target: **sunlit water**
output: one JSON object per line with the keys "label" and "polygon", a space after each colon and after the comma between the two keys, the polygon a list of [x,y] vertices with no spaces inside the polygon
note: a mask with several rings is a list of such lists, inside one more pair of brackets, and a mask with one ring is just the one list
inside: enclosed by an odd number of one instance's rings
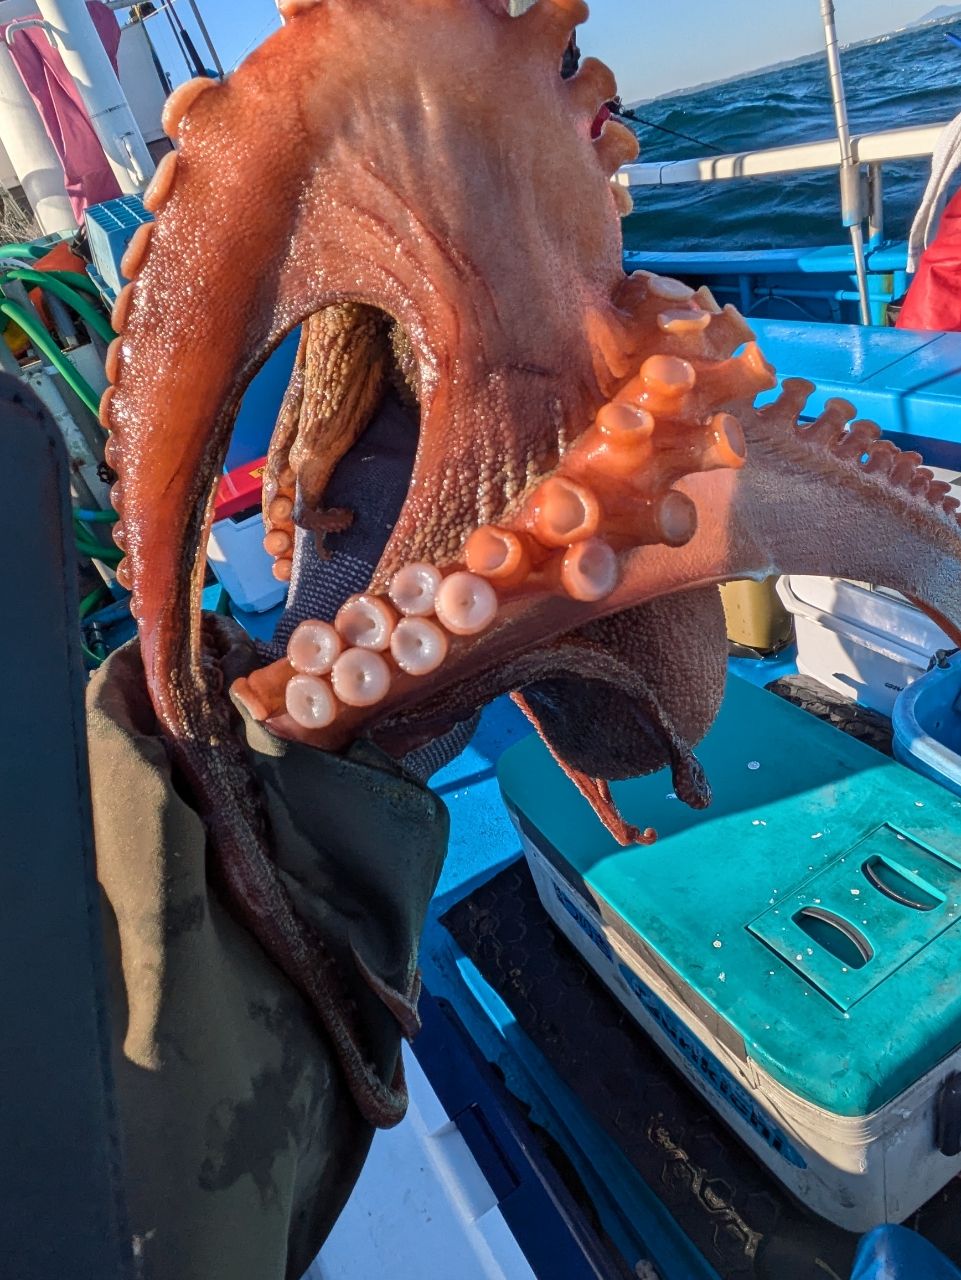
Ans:
{"label": "sunlit water", "polygon": [[[627,245],[663,249],[735,249],[839,243],[846,238],[839,221],[838,175],[828,171],[635,191],[635,214],[624,224]],[[638,108],[639,115],[728,152],[814,141],[832,136],[835,130],[824,56],[820,56],[709,88],[647,103]],[[961,49],[946,40],[945,30],[961,31],[958,19],[847,48],[841,54],[852,132],[859,133],[946,120],[961,112]],[[929,173],[929,160],[886,164],[884,168],[886,234],[891,238],[905,238]],[[708,149],[638,125],[643,160],[672,160],[708,154]]]}

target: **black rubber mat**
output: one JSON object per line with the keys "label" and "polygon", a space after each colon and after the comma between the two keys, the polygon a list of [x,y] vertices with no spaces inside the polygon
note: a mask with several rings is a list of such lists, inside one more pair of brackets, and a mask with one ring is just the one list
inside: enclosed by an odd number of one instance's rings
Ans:
{"label": "black rubber mat", "polygon": [[893,755],[892,741],[893,731],[890,719],[881,713],[860,705],[809,676],[797,675],[782,678],[767,685],[767,689],[809,713],[873,747],[889,757]]}
{"label": "black rubber mat", "polygon": [[[516,863],[451,909],[442,922],[517,1018],[518,1023],[595,1119],[617,1143],[687,1236],[725,1280],[848,1280],[858,1238],[807,1212],[795,1202],[672,1067],[554,927],[540,903],[525,862]],[[961,1260],[961,1181],[955,1180],[906,1223],[924,1234],[955,1260]]]}

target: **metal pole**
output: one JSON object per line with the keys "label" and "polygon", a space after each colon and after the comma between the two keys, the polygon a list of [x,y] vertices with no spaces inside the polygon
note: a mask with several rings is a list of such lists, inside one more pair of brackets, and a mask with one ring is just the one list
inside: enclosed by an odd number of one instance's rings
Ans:
{"label": "metal pole", "polygon": [[824,27],[830,83],[841,157],[840,174],[843,224],[849,227],[855,261],[862,324],[871,325],[871,320],[862,226],[863,217],[860,170],[853,157],[847,111],[836,32],[834,0],[819,0]]}
{"label": "metal pole", "polygon": [[219,77],[221,81],[225,78],[225,72],[200,11],[196,0],[187,0],[212,58]]}
{"label": "metal pole", "polygon": [[50,33],[76,86],[93,128],[123,191],[133,194],[142,190],[154,173],[154,164],[103,44],[83,0],[37,0],[38,8],[49,25]]}

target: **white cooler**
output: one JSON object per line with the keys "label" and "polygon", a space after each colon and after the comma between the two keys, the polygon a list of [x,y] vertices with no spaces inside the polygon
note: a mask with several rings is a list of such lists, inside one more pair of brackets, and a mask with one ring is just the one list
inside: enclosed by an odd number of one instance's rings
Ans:
{"label": "white cooler", "polygon": [[[535,736],[507,751],[499,764],[500,784],[543,904],[559,929],[680,1072],[774,1176],[812,1210],[851,1232],[905,1219],[961,1170],[961,799],[761,689],[732,678],[717,722],[698,752],[715,792],[711,809],[697,814],[677,801],[667,772],[614,785],[614,795],[626,820],[660,832],[652,847],[621,849]],[[627,1094],[624,1105],[646,1106]]]}

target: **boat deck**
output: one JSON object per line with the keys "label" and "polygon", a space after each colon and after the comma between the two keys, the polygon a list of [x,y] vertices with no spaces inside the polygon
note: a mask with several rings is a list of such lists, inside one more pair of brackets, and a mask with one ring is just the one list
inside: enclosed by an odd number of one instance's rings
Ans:
{"label": "boat deck", "polygon": [[806,408],[812,418],[833,395],[853,400],[860,416],[873,418],[898,447],[918,450],[929,464],[961,472],[961,434],[958,429],[958,408],[961,403],[961,334],[927,332],[776,320],[751,319],[764,355],[775,365],[780,378],[803,376],[818,384]]}

